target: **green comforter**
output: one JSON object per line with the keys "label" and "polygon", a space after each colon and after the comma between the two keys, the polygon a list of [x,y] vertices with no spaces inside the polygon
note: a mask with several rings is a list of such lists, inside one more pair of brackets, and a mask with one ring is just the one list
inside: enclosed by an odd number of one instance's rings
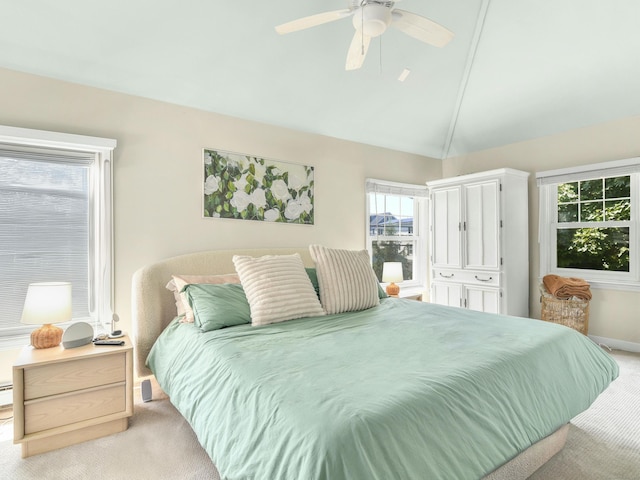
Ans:
{"label": "green comforter", "polygon": [[287,480],[325,480],[479,479],[550,433],[587,408],[618,374],[618,365],[591,340],[568,328],[536,320],[492,315],[407,300],[384,299],[379,307],[355,313],[303,319],[260,327],[244,325],[203,333],[191,324],[172,322],[158,339],[147,361],[164,391],[191,425],[224,479]]}

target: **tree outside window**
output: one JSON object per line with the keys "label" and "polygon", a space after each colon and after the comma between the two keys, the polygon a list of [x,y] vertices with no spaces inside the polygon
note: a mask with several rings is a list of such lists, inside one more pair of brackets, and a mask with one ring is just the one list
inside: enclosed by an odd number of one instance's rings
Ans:
{"label": "tree outside window", "polygon": [[631,177],[627,175],[615,177],[594,179],[560,184],[557,187],[557,267],[606,271],[629,272],[630,266],[630,252],[631,188]]}

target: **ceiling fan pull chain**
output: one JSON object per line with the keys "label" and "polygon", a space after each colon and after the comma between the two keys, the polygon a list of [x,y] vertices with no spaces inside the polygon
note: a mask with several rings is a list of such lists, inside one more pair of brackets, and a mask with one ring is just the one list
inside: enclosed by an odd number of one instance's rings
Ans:
{"label": "ceiling fan pull chain", "polygon": [[362,10],[364,2],[362,2],[361,5],[361,13],[360,11],[361,19],[361,55],[363,56],[365,55],[364,40],[364,11]]}

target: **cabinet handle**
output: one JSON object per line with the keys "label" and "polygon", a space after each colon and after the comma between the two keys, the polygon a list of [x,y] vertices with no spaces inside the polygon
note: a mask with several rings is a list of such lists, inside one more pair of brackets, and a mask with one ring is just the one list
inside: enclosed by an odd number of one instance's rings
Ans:
{"label": "cabinet handle", "polygon": [[453,278],[454,276],[454,274],[446,275],[445,275],[440,272],[439,271],[439,275],[443,278]]}
{"label": "cabinet handle", "polygon": [[476,275],[475,274],[475,279],[479,281],[486,282],[488,282],[492,280],[492,277],[490,277],[487,279],[480,278]]}

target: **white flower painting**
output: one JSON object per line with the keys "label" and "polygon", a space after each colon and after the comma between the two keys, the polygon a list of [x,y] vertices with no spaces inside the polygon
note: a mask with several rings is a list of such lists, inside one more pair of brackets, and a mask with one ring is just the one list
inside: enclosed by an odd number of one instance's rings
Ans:
{"label": "white flower painting", "polygon": [[204,149],[204,216],[214,218],[228,218],[274,222],[304,224],[314,224],[314,168],[310,166],[297,165],[234,153]]}

